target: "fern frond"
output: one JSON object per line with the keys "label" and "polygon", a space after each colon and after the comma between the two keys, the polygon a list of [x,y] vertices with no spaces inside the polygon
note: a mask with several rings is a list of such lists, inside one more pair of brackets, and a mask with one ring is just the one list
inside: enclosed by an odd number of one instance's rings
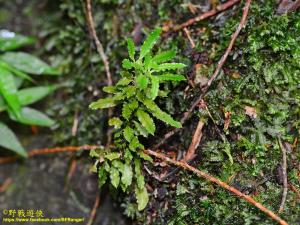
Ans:
{"label": "fern frond", "polygon": [[135,57],[135,46],[133,40],[130,38],[128,38],[127,41],[127,47],[130,59],[134,61],[135,60],[134,55]]}
{"label": "fern frond", "polygon": [[171,70],[180,69],[186,67],[186,65],[182,63],[165,63],[155,66],[155,71],[160,71]]}
{"label": "fern frond", "polygon": [[156,28],[146,39],[141,47],[140,52],[139,60],[140,58],[140,60],[144,58],[148,52],[152,49],[154,45],[157,41],[159,37],[161,32],[161,28]]}
{"label": "fern frond", "polygon": [[160,63],[170,60],[175,56],[176,52],[172,50],[168,50],[170,51],[166,51],[159,53],[153,57],[152,62],[159,64]]}
{"label": "fern frond", "polygon": [[177,128],[181,128],[182,126],[180,122],[176,121],[168,114],[164,112],[152,101],[148,99],[145,99],[143,102],[144,105],[149,109],[153,116],[162,121]]}

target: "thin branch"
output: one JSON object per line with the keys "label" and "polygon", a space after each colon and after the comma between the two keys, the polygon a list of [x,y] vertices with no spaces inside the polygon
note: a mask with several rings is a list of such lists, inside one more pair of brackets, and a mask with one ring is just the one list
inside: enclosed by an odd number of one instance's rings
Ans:
{"label": "thin branch", "polygon": [[[28,157],[32,157],[38,155],[50,154],[54,153],[67,152],[74,152],[82,150],[91,150],[99,148],[99,146],[95,145],[84,145],[82,146],[75,146],[57,147],[52,148],[36,149],[32,150],[28,152]],[[4,157],[0,158],[0,165],[3,164],[13,162],[21,158],[17,156],[12,156],[10,157]]]}
{"label": "thin branch", "polygon": [[238,3],[241,0],[230,0],[225,3],[217,6],[216,8],[204,13],[189,20],[181,24],[172,26],[167,26],[163,27],[163,31],[167,32],[168,31],[170,30],[175,32],[185,28],[194,24],[195,23],[203,20],[213,16],[225,10]]}
{"label": "thin branch", "polygon": [[109,86],[111,86],[113,82],[112,81],[111,75],[109,67],[109,63],[108,58],[105,53],[104,50],[103,46],[98,37],[96,32],[93,18],[91,4],[91,0],[86,0],[87,18],[88,26],[91,34],[96,46],[97,51],[99,54],[103,62],[105,69],[107,78],[107,82]]}
{"label": "thin branch", "polygon": [[191,171],[201,177],[220,186],[225,189],[231,192],[259,209],[277,222],[282,225],[288,225],[288,223],[282,219],[277,215],[275,213],[268,209],[260,203],[255,201],[253,198],[241,192],[235,188],[220,180],[210,175],[191,166],[185,162],[181,161],[174,160],[168,157],[163,154],[150,150],[145,150],[145,153],[165,161],[166,162],[175,165],[184,169],[187,170]]}
{"label": "thin branch", "polygon": [[92,209],[92,210],[87,224],[85,225],[92,225],[96,216],[97,210],[98,206],[99,208],[100,202],[100,196],[98,192]]}
{"label": "thin branch", "polygon": [[183,29],[190,43],[191,48],[195,48],[195,44],[192,38],[191,38],[189,30],[186,28]]}
{"label": "thin branch", "polygon": [[198,123],[197,128],[196,128],[193,136],[192,141],[185,156],[183,160],[186,162],[195,157],[195,152],[200,143],[202,136],[202,130],[204,126],[205,123],[203,119],[201,117]]}
{"label": "thin branch", "polygon": [[1,193],[5,192],[12,183],[12,179],[11,178],[7,178],[1,186],[0,184],[0,193]]}
{"label": "thin branch", "polygon": [[279,210],[278,212],[280,213],[283,212],[286,199],[287,195],[288,187],[287,170],[287,164],[286,149],[283,145],[281,139],[279,138],[278,140],[280,148],[282,152],[282,166],[283,184],[283,191],[282,198]]}
{"label": "thin branch", "polygon": [[[89,29],[91,35],[94,40],[96,47],[97,51],[99,54],[103,62],[105,68],[107,80],[108,87],[113,85],[112,77],[110,71],[109,63],[108,58],[105,53],[104,50],[103,46],[98,37],[96,32],[93,17],[91,3],[92,0],[86,0],[86,1],[87,21]],[[107,142],[106,146],[108,146],[111,144],[112,138],[112,130],[110,129],[108,129],[107,134]],[[113,114],[113,108],[109,108],[108,111],[108,117],[111,118]]]}
{"label": "thin branch", "polygon": [[288,186],[291,190],[292,191],[295,193],[298,199],[299,202],[300,199],[300,191],[298,190],[297,189],[292,183],[289,183]]}
{"label": "thin branch", "polygon": [[76,159],[72,159],[72,160],[69,167],[66,180],[65,185],[64,191],[66,191],[73,176],[76,170],[77,165],[77,161]]}
{"label": "thin branch", "polygon": [[[215,79],[216,79],[226,60],[233,47],[234,44],[240,32],[244,26],[245,25],[250,6],[251,2],[251,0],[247,0],[244,7],[243,14],[241,18],[240,22],[236,30],[233,34],[231,38],[231,40],[224,54],[220,60],[219,61],[216,69],[205,87],[200,95],[196,100],[191,106],[187,112],[185,112],[181,120],[180,121],[183,125],[186,121],[199,103],[201,102],[204,96],[212,84]],[[181,129],[173,129],[173,130],[167,133],[159,143],[155,145],[152,149],[156,149],[160,147],[163,144],[171,137],[179,131]]]}

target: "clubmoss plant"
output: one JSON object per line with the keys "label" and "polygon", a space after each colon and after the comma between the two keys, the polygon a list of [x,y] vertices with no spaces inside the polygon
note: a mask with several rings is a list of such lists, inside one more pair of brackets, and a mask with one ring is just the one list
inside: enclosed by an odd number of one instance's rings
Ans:
{"label": "clubmoss plant", "polygon": [[112,186],[116,188],[121,187],[124,192],[130,187],[134,187],[139,210],[143,210],[148,202],[148,194],[145,185],[144,176],[142,175],[141,166],[142,160],[153,161],[150,157],[143,153],[144,146],[139,142],[139,136],[148,137],[148,135],[154,135],[156,128],[153,117],[162,121],[169,125],[180,128],[181,124],[175,120],[168,114],[160,109],[155,102],[156,98],[164,94],[160,89],[160,84],[166,82],[172,81],[176,82],[186,80],[183,75],[170,73],[169,71],[185,68],[185,64],[179,63],[168,63],[175,55],[175,51],[163,51],[153,56],[151,51],[160,36],[161,29],[157,28],[148,36],[140,48],[139,56],[137,58],[134,44],[132,39],[128,39],[127,43],[129,59],[124,59],[122,64],[124,70],[121,74],[122,77],[115,86],[107,86],[102,89],[113,96],[111,97],[100,99],[90,105],[90,109],[104,109],[120,105],[122,114],[118,117],[114,117],[109,120],[109,125],[114,126],[114,146],[109,149],[91,152],[91,155],[98,158],[96,165],[101,164],[98,169],[100,187],[104,184],[109,176]]}

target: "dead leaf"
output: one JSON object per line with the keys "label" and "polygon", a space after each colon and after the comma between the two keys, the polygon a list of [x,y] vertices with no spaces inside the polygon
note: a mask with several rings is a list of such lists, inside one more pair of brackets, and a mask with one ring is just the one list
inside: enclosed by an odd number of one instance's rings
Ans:
{"label": "dead leaf", "polygon": [[225,117],[224,126],[224,130],[227,130],[228,129],[230,124],[231,112],[225,112]]}
{"label": "dead leaf", "polygon": [[254,119],[257,118],[257,112],[255,108],[250,106],[245,106],[244,108],[245,110],[245,114]]}
{"label": "dead leaf", "polygon": [[238,79],[241,77],[240,73],[236,72],[233,72],[231,75],[233,78]]}

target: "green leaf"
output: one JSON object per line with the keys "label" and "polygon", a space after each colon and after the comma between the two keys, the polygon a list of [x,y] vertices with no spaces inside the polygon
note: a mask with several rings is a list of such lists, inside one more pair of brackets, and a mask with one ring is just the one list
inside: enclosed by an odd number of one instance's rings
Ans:
{"label": "green leaf", "polygon": [[145,57],[148,52],[152,49],[154,45],[157,41],[160,35],[161,31],[161,29],[160,28],[156,28],[146,39],[141,47],[140,52],[139,60],[140,59],[141,59]]}
{"label": "green leaf", "polygon": [[107,153],[104,157],[111,161],[115,160],[116,159],[120,158],[121,154],[116,152],[109,152],[111,153]]}
{"label": "green leaf", "polygon": [[110,126],[113,126],[117,129],[119,129],[123,123],[118,117],[114,117],[108,120],[110,121],[108,122]]}
{"label": "green leaf", "polygon": [[152,101],[148,99],[145,99],[143,102],[143,103],[151,112],[153,116],[162,121],[177,128],[181,128],[182,127],[181,123],[176,121],[168,114],[164,112]]}
{"label": "green leaf", "polygon": [[0,59],[7,63],[15,68],[27,73],[32,74],[40,75],[42,74],[55,75],[59,75],[60,73],[55,69],[51,67],[47,64],[41,60],[34,56],[26,53],[20,52],[7,52],[0,56]]}
{"label": "green leaf", "polygon": [[124,165],[121,160],[113,160],[112,162],[112,166],[116,168],[121,172],[124,170]]}
{"label": "green leaf", "polygon": [[98,184],[100,189],[106,182],[107,178],[107,171],[106,171],[104,166],[101,166],[99,169],[98,176],[99,180],[98,178]]}
{"label": "green leaf", "polygon": [[5,62],[0,60],[0,67],[2,67],[7,70],[11,72],[15,75],[21,78],[27,79],[28,80],[32,82],[33,82],[33,79],[31,77],[19,70],[14,68]]}
{"label": "green leaf", "polygon": [[160,81],[181,81],[186,80],[185,76],[176,74],[165,74],[157,76]]}
{"label": "green leaf", "polygon": [[15,135],[4,123],[0,122],[0,146],[8,149],[13,151],[21,156],[26,157],[27,157],[27,154],[25,150],[20,143]]}
{"label": "green leaf", "polygon": [[1,30],[0,33],[0,51],[7,51],[16,49],[26,45],[29,45],[34,44],[35,40],[34,38],[28,37],[8,31],[9,30]]}
{"label": "green leaf", "polygon": [[136,91],[136,87],[134,86],[128,86],[124,88],[123,91],[124,97],[125,95],[128,99],[129,98],[135,95]]}
{"label": "green leaf", "polygon": [[132,82],[132,79],[128,78],[126,78],[126,77],[121,79],[117,82],[116,86],[126,86]]}
{"label": "green leaf", "polygon": [[89,108],[94,109],[94,110],[97,109],[101,109],[113,107],[116,105],[115,99],[110,97],[109,98],[101,99],[97,100],[96,102],[92,102],[89,106]]}
{"label": "green leaf", "polygon": [[131,58],[134,62],[135,58],[134,60],[135,52],[135,46],[133,40],[130,38],[128,38],[127,41],[127,47],[130,59]]}
{"label": "green leaf", "polygon": [[125,69],[130,69],[134,67],[134,64],[128,59],[124,59],[122,62],[122,67]]}
{"label": "green leaf", "polygon": [[129,145],[129,149],[133,151],[134,151],[138,148],[142,148],[145,147],[141,144],[136,136],[134,136],[131,141]]}
{"label": "green leaf", "polygon": [[105,88],[104,86],[102,90],[107,93],[116,93],[116,87],[112,86],[105,86]]}
{"label": "green leaf", "polygon": [[170,60],[175,56],[176,52],[172,50],[168,50],[170,51],[166,51],[159,53],[153,57],[152,62],[159,64],[160,63]]}
{"label": "green leaf", "polygon": [[155,129],[155,125],[152,118],[149,115],[149,114],[140,109],[138,109],[136,115],[137,113],[138,120],[140,121],[142,125],[150,134],[154,135]]}
{"label": "green leaf", "polygon": [[24,106],[24,105],[28,105],[36,102],[42,99],[54,91],[54,90],[58,87],[54,85],[50,85],[48,86],[41,86],[23,89],[18,91],[17,94],[20,104]]}
{"label": "green leaf", "polygon": [[132,101],[128,103],[124,103],[122,109],[122,116],[127,120],[129,120],[133,112],[137,107],[138,109],[138,102],[135,100]]}
{"label": "green leaf", "polygon": [[151,85],[150,94],[150,98],[153,100],[157,97],[159,89],[159,81],[158,77],[154,76],[149,77],[151,78]]}
{"label": "green leaf", "polygon": [[120,180],[119,172],[118,169],[117,169],[113,167],[111,167],[110,172],[110,178],[112,185],[116,188],[118,188]]}
{"label": "green leaf", "polygon": [[89,152],[89,156],[93,158],[99,158],[100,157],[99,152],[98,152],[94,149],[93,149]]}
{"label": "green leaf", "polygon": [[137,158],[135,158],[134,161],[134,165],[135,175],[137,183],[137,187],[140,189],[144,188],[145,184],[144,177],[141,172],[141,160]]}
{"label": "green leaf", "polygon": [[142,90],[146,88],[149,82],[148,78],[147,77],[143,75],[140,75],[136,77],[136,83],[138,87],[138,88],[142,89]]}
{"label": "green leaf", "polygon": [[12,113],[8,110],[10,118],[15,121],[28,125],[32,125],[45,126],[49,127],[55,124],[55,121],[49,118],[48,116],[41,112],[37,110],[27,107],[23,107],[20,112],[20,116],[18,117],[17,117]]}
{"label": "green leaf", "polygon": [[139,133],[140,134],[145,137],[148,137],[148,133],[149,134],[147,130],[139,123],[135,121],[134,122],[135,126]]}
{"label": "green leaf", "polygon": [[131,185],[133,176],[133,173],[131,165],[126,164],[125,163],[123,168],[121,182],[126,186],[124,187],[129,187],[127,186]]}
{"label": "green leaf", "polygon": [[134,135],[134,130],[128,126],[126,126],[123,132],[125,140],[129,142],[130,143]]}
{"label": "green leaf", "polygon": [[14,76],[14,78],[15,84],[17,89],[20,88],[24,81],[24,79],[16,76]]}
{"label": "green leaf", "polygon": [[226,141],[224,144],[224,146],[223,150],[227,155],[231,164],[233,164],[233,158],[231,154],[231,150],[230,143]]}
{"label": "green leaf", "polygon": [[[44,86],[29,88],[23,89],[17,92],[17,94],[19,101],[22,106],[28,105],[36,102],[43,98],[52,92],[57,88],[57,86],[51,85],[49,86]],[[0,111],[2,111],[6,109],[6,105],[2,98],[0,98]]]}
{"label": "green leaf", "polygon": [[7,70],[2,67],[0,67],[0,92],[3,96],[10,109],[11,109],[16,116],[17,117],[21,116],[20,115],[21,107],[17,94],[17,91],[13,75]]}
{"label": "green leaf", "polygon": [[141,188],[136,188],[135,191],[136,196],[138,205],[138,210],[140,211],[142,210],[147,206],[149,199],[148,193],[146,188],[144,186],[143,188],[139,189]]}
{"label": "green leaf", "polygon": [[129,119],[133,111],[131,108],[129,103],[124,103],[122,109],[122,116],[127,120]]}
{"label": "green leaf", "polygon": [[153,160],[150,156],[146,154],[142,151],[139,151],[138,154],[141,158],[147,161],[153,162]]}
{"label": "green leaf", "polygon": [[124,158],[126,163],[129,164],[130,164],[133,158],[133,157],[129,149],[127,147],[125,150]]}
{"label": "green leaf", "polygon": [[144,61],[144,66],[147,70],[148,69],[150,64],[152,60],[152,57],[149,52],[148,54],[146,54]]}
{"label": "green leaf", "polygon": [[0,96],[0,112],[6,110],[7,107],[5,102],[3,98]]}
{"label": "green leaf", "polygon": [[170,70],[180,69],[186,67],[186,65],[182,63],[165,63],[155,66],[155,68],[153,68],[157,71],[161,71]]}

